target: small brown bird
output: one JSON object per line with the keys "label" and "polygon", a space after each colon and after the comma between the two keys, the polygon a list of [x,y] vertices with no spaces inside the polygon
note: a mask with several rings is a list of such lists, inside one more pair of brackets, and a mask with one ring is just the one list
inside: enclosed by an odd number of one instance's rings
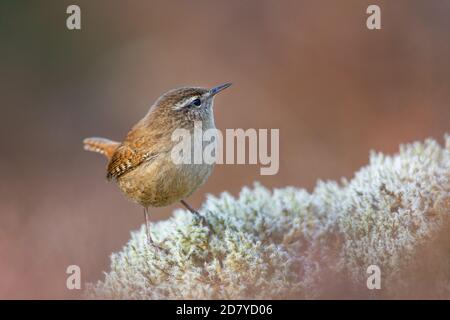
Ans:
{"label": "small brown bird", "polygon": [[[104,154],[108,159],[107,174],[108,180],[115,180],[124,194],[133,201],[143,206],[149,244],[157,247],[151,237],[148,216],[148,207],[163,207],[179,201],[191,212],[197,215],[209,226],[203,217],[184,201],[205,182],[212,172],[214,164],[177,163],[173,161],[171,153],[173,147],[179,142],[172,139],[172,133],[177,129],[187,129],[193,135],[195,121],[201,122],[203,130],[215,128],[213,109],[213,101],[216,94],[229,87],[230,82],[210,89],[191,87],[178,88],[167,92],[157,99],[148,112],[129,132],[122,143],[103,138],[96,137],[84,139],[84,149]],[[191,144],[193,153],[194,143]]]}

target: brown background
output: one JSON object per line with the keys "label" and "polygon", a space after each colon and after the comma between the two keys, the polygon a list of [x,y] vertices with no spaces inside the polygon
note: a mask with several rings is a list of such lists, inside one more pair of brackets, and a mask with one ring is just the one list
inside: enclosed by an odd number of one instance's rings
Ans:
{"label": "brown background", "polygon": [[[312,189],[317,179],[350,178],[355,170],[367,163],[369,150],[374,149],[388,153],[396,152],[400,143],[433,137],[442,142],[443,133],[450,131],[450,1],[444,1],[216,1],[2,1],[0,5],[0,97],[1,101],[0,156],[0,298],[71,298],[80,295],[65,288],[66,267],[73,263],[81,266],[83,282],[100,279],[109,266],[109,254],[120,249],[143,220],[141,209],[124,198],[116,186],[105,180],[105,160],[98,155],[83,152],[81,142],[84,137],[96,135],[120,140],[163,91],[182,85],[210,86],[229,81],[235,85],[216,99],[216,122],[219,128],[280,128],[280,170],[277,176],[259,176],[259,166],[218,166],[210,180],[189,201],[199,207],[207,193],[217,194],[226,190],[236,195],[241,187],[257,180],[270,187],[292,185]],[[68,31],[65,26],[66,7],[74,2],[82,8],[82,31]],[[368,4],[379,4],[382,9],[382,31],[368,31],[365,25]],[[167,218],[178,205],[152,211],[152,220]]]}

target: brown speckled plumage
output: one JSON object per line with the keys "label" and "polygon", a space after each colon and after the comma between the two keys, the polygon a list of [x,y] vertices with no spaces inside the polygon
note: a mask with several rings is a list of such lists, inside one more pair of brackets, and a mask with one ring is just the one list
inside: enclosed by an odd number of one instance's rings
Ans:
{"label": "brown speckled plumage", "polygon": [[[172,141],[172,132],[177,129],[186,129],[193,133],[195,121],[201,121],[203,130],[215,128],[213,112],[213,103],[214,95],[229,86],[230,83],[210,89],[190,87],[174,89],[162,95],[152,106],[149,111],[129,132],[121,144],[117,142],[102,138],[88,138],[84,140],[85,149],[104,154],[109,160],[107,168],[107,180],[116,180],[123,193],[132,200],[140,204],[145,208],[166,206],[190,196],[194,191],[206,181],[213,169],[213,165],[207,164],[176,164],[172,161],[171,152],[177,141]],[[195,104],[200,101],[200,105]]]}

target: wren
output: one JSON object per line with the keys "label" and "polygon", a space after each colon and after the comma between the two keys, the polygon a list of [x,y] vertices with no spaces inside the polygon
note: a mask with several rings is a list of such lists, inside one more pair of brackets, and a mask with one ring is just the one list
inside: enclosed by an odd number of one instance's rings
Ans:
{"label": "wren", "polygon": [[194,129],[194,123],[200,120],[203,129],[215,129],[213,106],[214,98],[216,94],[229,87],[230,82],[210,89],[195,87],[184,87],[171,90],[160,96],[150,108],[148,112],[128,133],[122,143],[107,139],[95,137],[83,140],[85,150],[97,152],[106,156],[109,161],[107,168],[107,179],[116,181],[122,192],[130,199],[143,207],[145,220],[147,239],[150,244],[158,248],[151,236],[148,215],[148,208],[155,207],[164,207],[179,201],[192,213],[196,215],[212,230],[206,220],[184,200],[194,192],[205,182],[212,172],[214,164],[175,163],[172,158],[171,152],[177,141],[173,141],[172,134],[176,129],[186,129],[192,133]]}

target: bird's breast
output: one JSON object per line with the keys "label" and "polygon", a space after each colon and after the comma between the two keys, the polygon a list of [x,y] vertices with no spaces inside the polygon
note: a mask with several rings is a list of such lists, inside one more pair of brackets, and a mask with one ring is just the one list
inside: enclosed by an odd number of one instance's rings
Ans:
{"label": "bird's breast", "polygon": [[154,159],[140,165],[135,169],[125,174],[118,179],[118,183],[120,188],[129,198],[145,207],[163,207],[188,197],[204,183],[213,171],[214,164],[204,158],[205,152],[215,148],[216,139],[212,139],[208,141],[203,141],[203,136],[193,134],[191,137],[191,143],[190,148],[191,156],[190,161],[182,163],[174,161],[172,151],[161,153]]}

